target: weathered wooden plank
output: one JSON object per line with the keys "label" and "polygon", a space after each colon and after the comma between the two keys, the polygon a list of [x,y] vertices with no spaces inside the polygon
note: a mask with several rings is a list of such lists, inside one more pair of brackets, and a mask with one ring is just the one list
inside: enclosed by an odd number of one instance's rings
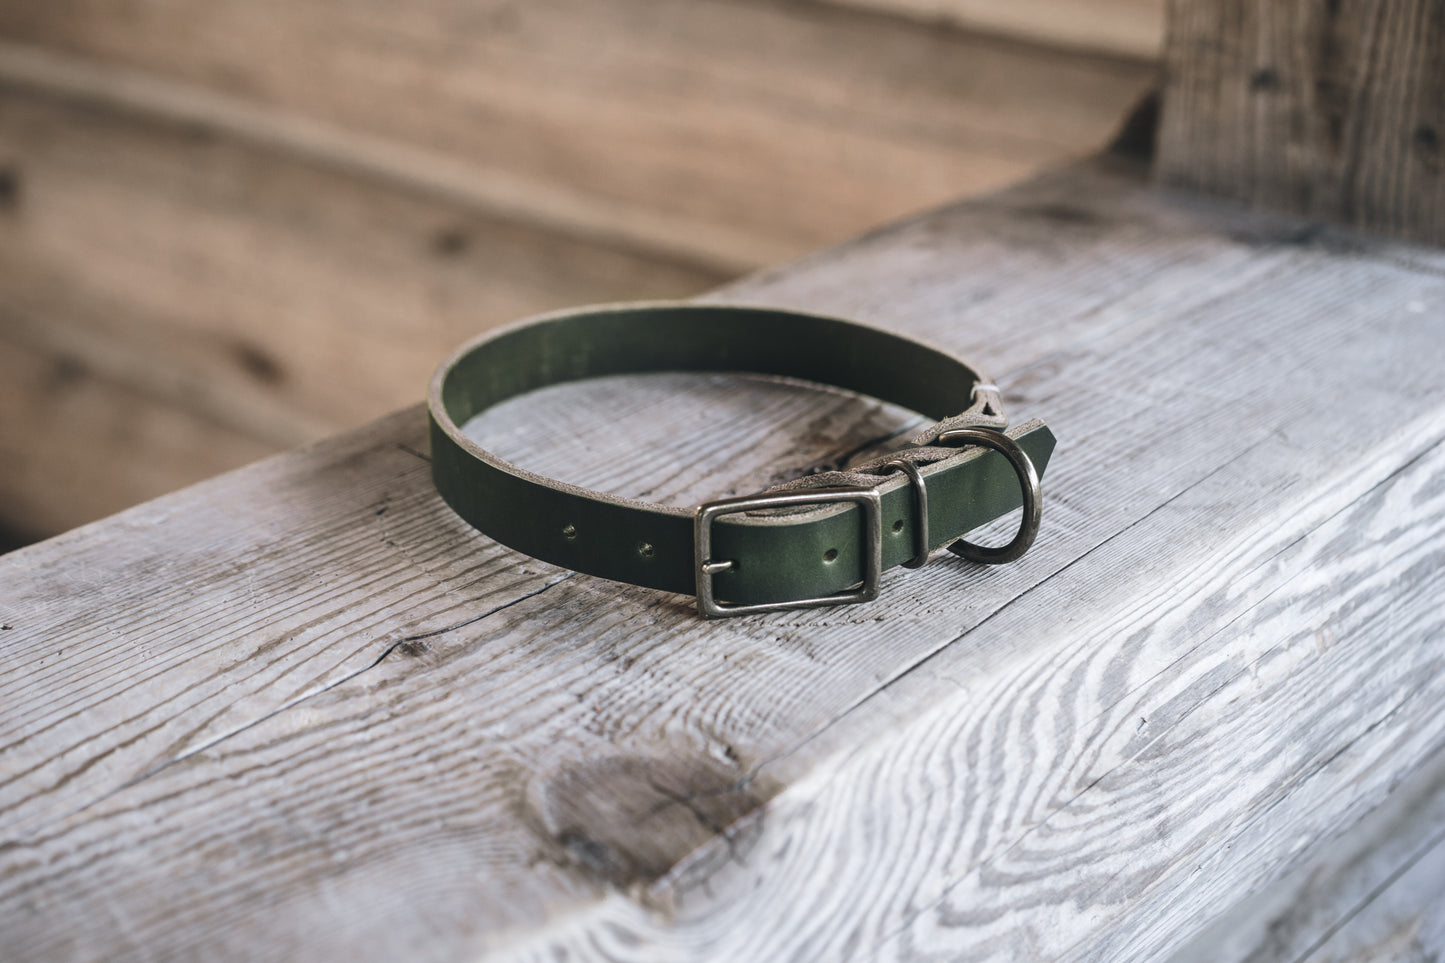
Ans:
{"label": "weathered wooden plank", "polygon": [[[298,134],[313,147],[370,155],[402,176],[430,177],[428,156],[463,165],[486,193],[512,210],[532,210],[550,223],[574,219],[581,230],[609,230],[637,246],[732,270],[770,265],[967,192],[1000,187],[1043,165],[1090,151],[1107,139],[1118,118],[1154,81],[1155,62],[1072,54],[821,4],[728,3],[711,0],[563,0],[517,5],[499,0],[428,0],[403,6],[324,0],[146,0],[122,7],[102,2],[5,6],[0,12],[0,34],[14,41],[145,74],[267,106],[281,123],[210,102],[205,114],[259,137],[290,137],[292,118],[324,126],[320,135]],[[63,72],[0,56],[0,75],[65,84]],[[146,109],[186,109],[130,84],[111,83],[99,89],[139,95]],[[366,145],[366,137],[423,150],[416,160]],[[362,137],[322,144],[332,128]]]}
{"label": "weathered wooden plank", "polygon": [[1156,59],[1162,51],[1164,30],[1164,0],[1015,0],[1009,3],[996,3],[985,0],[828,0],[840,4],[981,30],[1025,41],[1145,59]]}
{"label": "weathered wooden plank", "polygon": [[1218,963],[1278,960],[1321,962],[1329,961],[1433,959],[1445,951],[1445,796],[1445,755],[1439,754],[1391,787],[1388,799],[1341,837],[1321,847],[1322,851],[1208,928],[1171,963]]}
{"label": "weathered wooden plank", "polygon": [[[600,247],[433,198],[179,126],[89,110],[86,105],[0,93],[0,130],[13,186],[9,215],[0,220],[0,283],[8,299],[41,314],[46,326],[57,317],[100,331],[227,386],[232,396],[264,394],[327,426],[349,426],[414,400],[441,351],[473,333],[530,311],[596,298],[692,293],[724,276],[695,267]],[[324,377],[342,368],[347,378]]]}
{"label": "weathered wooden plank", "polygon": [[[578,302],[689,295],[719,282],[725,275],[500,219],[457,202],[166,122],[156,122],[0,89],[0,164],[8,187],[0,204],[0,337],[35,357],[35,371],[8,388],[30,383],[39,393],[13,402],[47,417],[6,417],[0,429],[6,449],[26,456],[0,464],[6,490],[17,498],[0,504],[0,517],[19,528],[50,535],[270,451],[304,442],[384,414],[419,397],[437,357],[476,332],[519,316]],[[104,411],[130,408],[136,392],[173,409],[173,424],[207,422],[226,429],[188,465],[155,431],[115,435]],[[40,386],[45,370],[74,360],[106,376],[90,384],[91,404],[55,406]],[[58,492],[35,475],[74,462],[78,436],[90,440],[94,468],[75,481],[94,496],[49,498]]]}
{"label": "weathered wooden plank", "polygon": [[1445,841],[1437,836],[1433,847],[1418,853],[1418,859],[1404,866],[1400,875],[1360,907],[1358,913],[1343,921],[1339,929],[1329,932],[1315,945],[1310,946],[1308,960],[1341,963],[1363,963],[1385,959],[1438,959],[1445,947],[1445,865]]}
{"label": "weathered wooden plank", "polygon": [[1158,173],[1164,181],[1250,202],[1256,205],[1435,243],[1445,242],[1445,170],[1440,161],[1445,134],[1445,16],[1435,0],[1391,0],[1379,3],[1297,0],[1263,3],[1234,0],[1173,0],[1169,24]]}
{"label": "weathered wooden plank", "polygon": [[[946,561],[888,577],[878,604],[702,625],[683,601],[568,574],[506,552],[457,523],[429,490],[414,409],[352,436],[245,470],[1,560],[1,772],[0,922],[18,958],[182,953],[303,955],[627,958],[1124,958],[1164,954],[1381,801],[1393,781],[1444,743],[1445,634],[1435,600],[1445,586],[1445,391],[1441,256],[1150,192],[1138,171],[1104,167],[1067,173],[902,226],[716,295],[845,313],[967,351],[1001,380],[1016,413],[1047,416],[1062,441],[1049,473],[1046,533],[1025,562],[988,571]],[[827,393],[662,381],[584,385],[476,426],[527,464],[567,458],[568,478],[665,499],[766,481],[791,443],[817,461],[905,426],[900,414]],[[608,432],[589,431],[598,410],[628,401],[666,411],[672,445],[635,450],[626,409]],[[523,434],[520,413],[561,429]]]}
{"label": "weathered wooden plank", "polygon": [[[0,321],[0,517],[16,543],[33,540],[118,511],[161,492],[170,491],[273,453],[276,449],[202,415],[162,401],[90,364],[86,354],[61,348],[53,352],[38,352],[7,337],[4,323]],[[0,552],[17,546],[0,543]]]}

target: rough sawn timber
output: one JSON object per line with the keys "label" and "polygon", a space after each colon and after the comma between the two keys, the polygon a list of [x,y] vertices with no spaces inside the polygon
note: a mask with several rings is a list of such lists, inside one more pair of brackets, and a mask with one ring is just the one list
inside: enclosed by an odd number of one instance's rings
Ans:
{"label": "rough sawn timber", "polygon": [[402,5],[326,0],[137,0],[122,7],[99,0],[0,7],[0,85],[72,93],[129,113],[197,117],[202,129],[427,186],[518,221],[735,275],[836,241],[893,217],[953,199],[965,184],[974,192],[1007,184],[1040,165],[1096,149],[1124,110],[1153,85],[1156,57],[1096,55],[1011,41],[823,3],[668,0],[557,0],[519,5],[506,0],[418,0]]}
{"label": "rough sawn timber", "polygon": [[1436,244],[1445,243],[1445,168],[1440,160],[1445,129],[1445,9],[1437,0],[1392,0],[1377,3],[1334,0],[1170,0],[1157,174],[1165,183],[1246,201],[1261,207]]}
{"label": "rough sawn timber", "polygon": [[[0,938],[6,959],[227,957],[391,959],[1114,959],[1163,957],[1350,831],[1445,743],[1445,485],[1445,255],[1156,191],[1136,167],[1109,159],[922,217],[713,295],[843,314],[929,339],[973,357],[999,380],[1016,417],[1044,416],[1061,440],[1047,477],[1045,526],[1035,551],[1015,566],[984,570],[941,555],[923,570],[890,572],[876,604],[703,624],[687,601],[558,571],[500,548],[456,519],[430,490],[420,410],[214,480],[0,559]],[[474,426],[515,459],[588,484],[677,503],[759,487],[780,472],[824,464],[907,429],[907,416],[864,400],[751,380],[665,377],[558,388]]]}
{"label": "rough sawn timber", "polygon": [[1307,960],[1323,963],[1437,959],[1445,941],[1445,751],[1440,751],[1343,839],[1298,866],[1260,897],[1249,900],[1196,937],[1192,946],[1174,957],[1171,963],[1265,963],[1276,960]]}

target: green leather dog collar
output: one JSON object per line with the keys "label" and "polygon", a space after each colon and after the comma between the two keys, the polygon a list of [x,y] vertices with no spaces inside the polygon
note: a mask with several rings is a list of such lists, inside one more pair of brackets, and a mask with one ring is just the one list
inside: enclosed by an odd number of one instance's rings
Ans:
{"label": "green leather dog collar", "polygon": [[[880,572],[900,564],[920,564],[928,552],[1024,504],[1024,529],[1007,550],[982,550],[962,542],[954,551],[982,561],[1006,561],[1026,549],[1038,520],[1037,482],[1055,445],[1051,432],[1038,420],[1007,431],[996,391],[975,369],[945,353],[897,335],[837,319],[775,309],[664,303],[607,306],[544,316],[469,342],[438,368],[428,398],[434,483],[450,508],[481,532],[520,552],[575,571],[665,591],[697,595],[704,616],[861,601],[877,597]],[[581,488],[527,471],[481,448],[460,430],[473,416],[506,399],[552,384],[607,375],[676,370],[760,373],[830,384],[909,408],[942,421],[887,462],[818,477],[780,487],[790,490],[707,503],[693,510],[661,506]],[[952,435],[977,448],[946,448]]]}

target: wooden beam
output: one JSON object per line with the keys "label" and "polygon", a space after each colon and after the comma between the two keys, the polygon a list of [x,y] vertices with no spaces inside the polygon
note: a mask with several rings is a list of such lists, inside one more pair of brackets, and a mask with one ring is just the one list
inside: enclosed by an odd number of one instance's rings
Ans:
{"label": "wooden beam", "polygon": [[1005,4],[986,0],[821,0],[899,16],[913,17],[928,22],[995,34],[1030,43],[1150,61],[1158,60],[1163,50],[1165,0],[1014,0]]}
{"label": "wooden beam", "polygon": [[1165,183],[1198,189],[1264,207],[1434,244],[1445,240],[1445,11],[1436,0],[1273,0],[1264,4],[1242,0],[1171,0],[1158,171]]}
{"label": "wooden beam", "polygon": [[[539,311],[583,302],[694,295],[731,275],[493,215],[460,199],[226,135],[202,123],[113,111],[92,101],[0,88],[0,340],[31,360],[35,371],[8,384],[15,410],[45,409],[45,417],[0,417],[0,447],[15,455],[0,462],[0,520],[19,530],[49,535],[275,451],[363,423],[420,397],[437,357],[480,330]],[[168,421],[193,426],[176,436],[196,439],[206,424],[215,429],[214,443],[187,463],[158,432],[115,433],[110,414],[133,409],[136,396],[173,409]],[[87,405],[55,405],[44,372],[79,367],[91,373]],[[41,480],[51,472],[70,477],[83,438],[90,471],[74,477],[88,498]],[[39,393],[22,398],[13,394],[23,383]]]}
{"label": "wooden beam", "polygon": [[1273,883],[1199,934],[1171,963],[1245,963],[1262,960],[1332,960],[1433,959],[1445,952],[1445,752],[1439,752],[1416,771],[1404,775],[1377,809]]}
{"label": "wooden beam", "polygon": [[[915,220],[712,296],[838,313],[938,342],[978,361],[999,380],[1016,417],[1045,416],[1059,436],[1039,544],[1022,563],[984,570],[941,556],[921,570],[890,573],[876,604],[702,624],[687,601],[571,574],[501,549],[453,517],[431,489],[418,409],[148,504],[82,531],[0,558],[0,813],[0,923],[10,960],[175,955],[382,958],[598,959],[651,953],[671,959],[997,956],[1021,960],[1161,957],[1355,824],[1445,743],[1445,489],[1444,331],[1430,320],[1445,299],[1445,258],[1432,251],[1332,232],[1149,189],[1141,169],[1104,161]],[[543,395],[480,424],[513,459],[619,492],[680,501],[758,486],[780,471],[863,447],[909,422],[861,398],[706,378],[582,384]]]}
{"label": "wooden beam", "polygon": [[225,423],[147,392],[124,374],[119,375],[93,352],[52,342],[52,350],[36,349],[28,342],[11,340],[0,322],[0,511],[0,515],[18,540],[44,537],[111,514],[148,498],[256,460],[280,449]]}
{"label": "wooden beam", "polygon": [[15,46],[0,49],[0,79],[87,89],[93,98],[128,98],[141,110],[188,112],[248,136],[283,140],[351,162],[466,193],[507,213],[627,239],[631,245],[730,272],[776,264],[913,211],[1007,184],[1032,171],[1097,149],[1130,104],[1154,81],[1155,64],[1027,46],[824,4],[718,2],[714,0],[561,0],[530,5],[497,0],[439,0],[359,6],[346,0],[144,0],[121,7],[99,0],[65,4],[0,5],[0,33]]}
{"label": "wooden beam", "polygon": [[697,223],[652,215],[634,206],[587,193],[565,183],[546,183],[517,172],[475,166],[424,147],[361,133],[292,114],[239,97],[76,56],[0,41],[0,81],[11,97],[27,95],[41,103],[104,112],[113,124],[180,128],[232,141],[236,148],[335,170],[342,178],[359,175],[391,189],[454,204],[603,246],[644,254],[663,261],[692,261],[695,267],[718,276],[730,276],[758,266],[760,259],[784,253],[759,235],[732,235],[724,225],[699,238]]}

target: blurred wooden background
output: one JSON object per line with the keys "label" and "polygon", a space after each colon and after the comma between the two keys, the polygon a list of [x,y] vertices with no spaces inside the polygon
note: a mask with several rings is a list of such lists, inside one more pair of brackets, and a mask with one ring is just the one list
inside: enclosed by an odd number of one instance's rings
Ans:
{"label": "blurred wooden background", "polygon": [[350,0],[0,0],[0,527],[9,543],[53,534],[211,474],[370,419],[421,398],[429,372],[447,351],[479,330],[542,310],[587,302],[689,295],[928,206],[992,188],[1099,147],[1156,80],[1164,0],[420,0],[404,4]]}

